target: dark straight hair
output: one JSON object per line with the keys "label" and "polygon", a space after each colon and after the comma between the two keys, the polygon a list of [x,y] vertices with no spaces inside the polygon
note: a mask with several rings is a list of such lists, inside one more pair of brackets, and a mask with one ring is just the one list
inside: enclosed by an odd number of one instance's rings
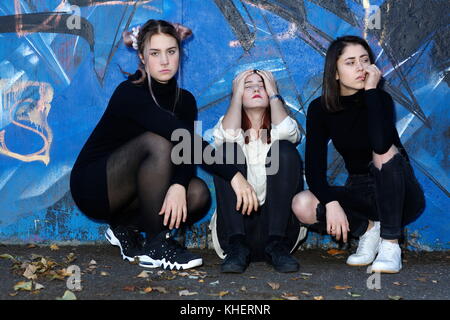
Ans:
{"label": "dark straight hair", "polygon": [[366,40],[358,36],[346,35],[338,38],[331,42],[326,54],[323,78],[321,102],[329,112],[336,112],[344,109],[340,104],[339,100],[340,92],[340,85],[338,80],[336,80],[337,65],[337,61],[342,54],[345,48],[349,45],[353,45],[360,44],[368,52],[370,63],[374,64],[374,55]]}

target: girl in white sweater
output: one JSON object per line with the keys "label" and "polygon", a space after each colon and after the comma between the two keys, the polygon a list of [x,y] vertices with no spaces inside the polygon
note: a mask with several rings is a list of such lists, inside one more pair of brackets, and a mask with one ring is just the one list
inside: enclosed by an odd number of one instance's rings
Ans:
{"label": "girl in white sweater", "polygon": [[278,94],[276,82],[270,71],[248,70],[237,75],[233,82],[233,93],[230,105],[225,115],[220,118],[213,131],[217,151],[226,153],[226,162],[235,164],[253,187],[260,207],[253,211],[243,206],[239,212],[236,207],[236,200],[232,198],[232,191],[230,183],[219,177],[214,177],[217,203],[217,215],[212,218],[213,240],[216,251],[220,257],[226,256],[221,268],[222,272],[242,273],[250,262],[265,260],[280,272],[296,272],[299,267],[298,263],[290,254],[305,235],[305,231],[296,220],[291,210],[292,198],[298,190],[303,190],[302,162],[295,145],[299,142],[301,135],[296,121],[287,114],[282,97]]}

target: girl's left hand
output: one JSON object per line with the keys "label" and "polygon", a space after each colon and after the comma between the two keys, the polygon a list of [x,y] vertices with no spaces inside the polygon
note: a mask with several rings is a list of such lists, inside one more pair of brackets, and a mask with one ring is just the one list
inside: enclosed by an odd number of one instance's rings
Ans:
{"label": "girl's left hand", "polygon": [[159,215],[164,215],[164,221],[163,223],[165,227],[169,222],[170,217],[170,222],[169,229],[172,229],[175,225],[175,228],[179,228],[181,222],[185,222],[187,217],[187,212],[186,191],[185,187],[179,184],[174,184],[170,186],[167,192],[161,209]]}
{"label": "girl's left hand", "polygon": [[278,94],[278,90],[277,88],[276,81],[272,73],[268,71],[260,70],[256,70],[257,74],[261,76],[263,79],[265,86],[266,91],[269,97]]}
{"label": "girl's left hand", "polygon": [[375,64],[371,64],[365,68],[366,76],[365,81],[365,85],[364,89],[366,90],[375,89],[377,86],[379,82],[382,75],[381,71],[379,70]]}

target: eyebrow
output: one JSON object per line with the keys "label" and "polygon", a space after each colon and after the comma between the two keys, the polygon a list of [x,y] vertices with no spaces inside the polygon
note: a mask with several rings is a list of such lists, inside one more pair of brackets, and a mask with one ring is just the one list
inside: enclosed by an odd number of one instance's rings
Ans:
{"label": "eyebrow", "polygon": [[[368,57],[368,54],[364,54],[360,56],[360,58],[364,57]],[[352,59],[355,59],[355,57],[349,57],[344,60]]]}
{"label": "eyebrow", "polygon": [[[149,48],[149,50],[154,51],[161,51],[161,49],[151,48]],[[171,47],[166,49],[166,50],[177,49],[177,47],[175,46]]]}

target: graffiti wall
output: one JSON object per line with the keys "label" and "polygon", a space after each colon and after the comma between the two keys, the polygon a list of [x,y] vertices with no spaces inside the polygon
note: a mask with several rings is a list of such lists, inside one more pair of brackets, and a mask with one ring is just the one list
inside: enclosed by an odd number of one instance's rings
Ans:
{"label": "graffiti wall", "polygon": [[[136,52],[123,46],[121,33],[152,18],[180,22],[193,30],[194,36],[184,43],[182,69],[179,75],[180,85],[193,93],[197,100],[203,132],[212,127],[227,108],[230,98],[232,80],[237,73],[246,69],[263,69],[271,71],[277,79],[280,92],[304,132],[306,111],[310,102],[320,94],[325,51],[331,40],[340,35],[352,34],[364,37],[374,49],[376,62],[386,78],[385,89],[393,96],[396,106],[396,124],[402,141],[410,156],[414,170],[425,191],[426,208],[421,217],[405,229],[409,249],[428,250],[450,249],[449,109],[450,61],[450,5],[446,0],[343,0],[339,1],[325,0],[88,0],[7,0],[0,3],[0,243],[67,242],[77,243],[104,241],[103,233],[107,225],[87,219],[76,207],[69,192],[69,178],[72,166],[82,146],[100,118],[115,87],[125,79],[119,68],[133,73],[137,66]],[[208,243],[208,224],[215,207],[214,200],[207,217],[195,225],[187,234],[187,245],[203,247]],[[333,149],[329,156],[329,183],[343,183],[346,175],[342,159]],[[328,237],[310,233],[304,245],[317,246],[334,245]],[[211,176],[200,169],[199,174],[208,184],[214,199],[215,195]],[[297,148],[303,158],[305,139]]]}

